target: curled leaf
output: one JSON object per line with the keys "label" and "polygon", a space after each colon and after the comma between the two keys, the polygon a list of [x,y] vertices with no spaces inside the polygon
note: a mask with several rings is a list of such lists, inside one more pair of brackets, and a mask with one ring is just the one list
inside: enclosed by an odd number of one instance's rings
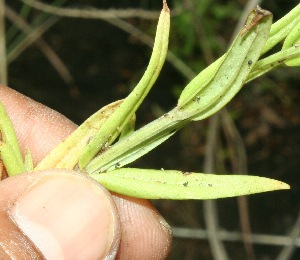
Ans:
{"label": "curled leaf", "polygon": [[33,170],[43,170],[56,168],[73,169],[76,165],[82,153],[82,151],[86,146],[90,140],[98,132],[100,128],[103,124],[121,104],[123,100],[119,100],[108,105],[102,108],[90,117],[82,124],[65,140],[54,148]]}
{"label": "curled leaf", "polygon": [[193,79],[183,91],[178,102],[178,108],[187,113],[189,117],[196,121],[201,120],[211,115],[219,110],[229,102],[240,89],[245,82],[254,65],[258,59],[267,40],[272,21],[272,14],[269,12],[258,7],[250,13],[244,27],[234,41],[230,48],[224,56],[206,69],[213,73],[212,76],[209,72],[209,77],[203,72]]}
{"label": "curled leaf", "polygon": [[163,3],[163,8],[159,17],[153,50],[148,66],[143,76],[138,84],[120,106],[105,123],[87,146],[79,160],[79,166],[81,170],[89,163],[106,143],[112,143],[120,134],[120,133],[136,111],[149,92],[158,77],[164,63],[167,54],[169,37],[170,23],[170,12],[165,0]]}
{"label": "curled leaf", "polygon": [[89,175],[96,180],[109,190],[122,194],[138,198],[153,199],[172,199],[176,200],[197,199],[213,199],[231,197],[251,194],[284,189],[290,189],[289,185],[279,181],[262,177],[243,175],[220,175],[196,173],[184,172],[172,170],[153,170],[145,169],[123,168],[109,172]]}

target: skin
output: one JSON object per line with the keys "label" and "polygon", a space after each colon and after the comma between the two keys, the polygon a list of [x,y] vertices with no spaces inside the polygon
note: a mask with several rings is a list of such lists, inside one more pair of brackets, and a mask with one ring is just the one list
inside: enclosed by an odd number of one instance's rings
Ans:
{"label": "skin", "polygon": [[[171,231],[168,225],[149,201],[111,194],[89,177],[75,172],[50,170],[45,172],[26,173],[0,181],[1,196],[0,201],[0,258],[5,260],[7,256],[13,256],[19,259],[32,259],[32,255],[41,260],[43,256],[41,251],[50,250],[47,243],[40,245],[35,243],[19,225],[16,212],[18,203],[22,204],[22,197],[33,189],[39,192],[35,187],[56,181],[65,183],[66,190],[73,185],[77,185],[79,190],[88,185],[97,193],[96,204],[90,206],[97,211],[97,207],[102,207],[99,213],[104,212],[102,222],[98,219],[93,220],[95,224],[103,225],[103,221],[107,219],[107,226],[114,227],[107,232],[112,235],[102,253],[94,259],[99,259],[105,256],[112,258],[116,256],[117,259],[164,259],[169,255],[171,244]],[[0,100],[4,105],[14,125],[23,153],[27,147],[31,151],[34,163],[38,162],[59,143],[75,130],[77,126],[62,115],[41,104],[34,101],[7,87],[0,86]],[[66,207],[67,200],[57,199],[57,207]],[[84,240],[84,234],[79,237],[74,237],[73,249],[77,242]],[[67,249],[63,248],[65,254],[63,259],[71,259]],[[94,241],[104,239],[100,237],[88,242],[92,248]],[[99,197],[103,202],[103,207],[97,201]],[[92,236],[100,236],[98,231]],[[27,200],[31,203],[31,198],[27,196]],[[85,195],[82,195],[83,200]]]}

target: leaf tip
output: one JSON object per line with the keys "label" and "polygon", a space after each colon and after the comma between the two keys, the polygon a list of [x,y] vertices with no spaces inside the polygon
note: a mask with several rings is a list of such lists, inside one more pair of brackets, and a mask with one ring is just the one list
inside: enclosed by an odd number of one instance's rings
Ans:
{"label": "leaf tip", "polygon": [[278,185],[278,189],[282,190],[286,190],[291,189],[290,185],[286,183],[282,182],[279,182]]}
{"label": "leaf tip", "polygon": [[257,5],[255,9],[252,11],[248,17],[243,29],[241,30],[240,35],[242,36],[246,34],[249,30],[256,26],[259,22],[261,20],[265,17],[272,15],[272,13],[268,11],[263,9],[259,6]]}
{"label": "leaf tip", "polygon": [[170,12],[170,10],[167,4],[167,1],[165,0],[163,0],[163,11],[168,12]]}
{"label": "leaf tip", "polygon": [[269,191],[282,190],[289,190],[291,188],[290,185],[284,182],[272,179],[268,179],[272,182],[268,183],[270,184],[269,189]]}

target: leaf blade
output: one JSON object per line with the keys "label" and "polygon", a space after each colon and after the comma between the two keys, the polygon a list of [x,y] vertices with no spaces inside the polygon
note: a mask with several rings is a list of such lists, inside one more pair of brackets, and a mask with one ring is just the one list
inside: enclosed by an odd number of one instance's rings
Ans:
{"label": "leaf blade", "polygon": [[150,199],[173,199],[177,200],[198,199],[213,199],[237,196],[245,195],[283,189],[290,189],[289,185],[279,181],[262,177],[243,175],[221,175],[194,173],[185,173],[180,171],[166,170],[157,170],[128,168],[124,168],[113,171],[99,174],[89,175],[96,180],[109,190],[126,195],[139,198]]}

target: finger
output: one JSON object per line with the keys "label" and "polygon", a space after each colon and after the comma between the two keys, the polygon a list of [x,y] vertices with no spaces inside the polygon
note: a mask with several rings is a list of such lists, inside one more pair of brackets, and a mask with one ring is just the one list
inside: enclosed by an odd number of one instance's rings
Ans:
{"label": "finger", "polygon": [[67,137],[76,129],[76,125],[68,119],[59,113],[7,87],[0,86],[0,99],[7,111],[12,121],[23,153],[24,153],[25,149],[30,149],[35,164],[47,155],[53,148]]}
{"label": "finger", "polygon": [[0,183],[1,196],[0,201],[0,259],[7,259],[102,259],[106,257],[113,259],[117,251],[119,240],[119,223],[115,205],[109,193],[97,183],[93,181],[85,175],[74,172],[62,170],[51,170],[51,171],[28,173],[6,179]]}
{"label": "finger", "polygon": [[[16,129],[18,138],[20,139],[20,144],[23,149],[29,148],[36,162],[40,161],[49,152],[59,143],[65,139],[77,126],[60,114],[6,87],[0,86],[0,99],[4,104],[9,114]],[[170,250],[171,240],[171,233],[170,228],[149,201],[115,196],[116,203],[120,216],[122,228],[122,239],[120,245],[120,255],[125,255],[127,259],[164,259]],[[157,258],[152,258],[154,251]],[[130,257],[135,255],[136,258]]]}
{"label": "finger", "polygon": [[172,232],[170,227],[164,219],[152,205],[149,201],[140,199],[118,195],[113,196],[118,209],[122,228],[121,231],[121,241],[118,252],[117,259],[131,259],[135,260],[142,259],[166,259],[170,253],[172,238]]}

